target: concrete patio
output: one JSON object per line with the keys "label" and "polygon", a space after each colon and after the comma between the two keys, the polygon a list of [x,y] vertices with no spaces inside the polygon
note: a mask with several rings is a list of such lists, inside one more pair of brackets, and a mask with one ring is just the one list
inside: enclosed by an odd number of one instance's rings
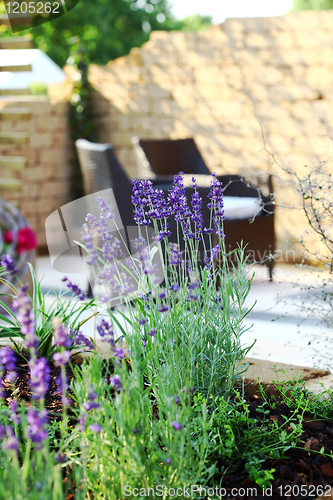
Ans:
{"label": "concrete patio", "polygon": [[[312,299],[295,284],[310,285],[316,282],[306,269],[297,268],[293,265],[279,264],[275,268],[273,282],[269,282],[266,268],[259,266],[254,267],[255,276],[252,282],[251,290],[246,302],[247,306],[251,307],[256,300],[257,302],[253,309],[246,318],[244,322],[248,329],[243,335],[243,343],[249,345],[256,339],[256,343],[248,355],[255,358],[301,366],[317,367],[333,369],[332,357],[328,349],[330,337],[332,330],[321,322],[320,313],[322,305],[317,302],[317,306],[312,308],[315,315],[311,318],[307,318],[306,307],[310,305]],[[51,291],[47,300],[51,302],[54,298],[52,290],[59,292],[62,287],[61,279],[64,275],[54,270],[48,257],[38,257],[36,263],[36,271],[38,279],[43,279],[42,287],[45,292]],[[82,274],[70,274],[69,278],[85,290],[87,286],[87,277]],[[83,325],[84,332],[92,337],[93,319]],[[303,312],[298,308],[303,302]]]}

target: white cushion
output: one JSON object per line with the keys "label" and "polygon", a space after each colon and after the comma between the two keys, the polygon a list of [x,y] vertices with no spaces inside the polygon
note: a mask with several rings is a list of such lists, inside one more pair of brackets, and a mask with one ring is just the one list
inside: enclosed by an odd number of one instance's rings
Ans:
{"label": "white cushion", "polygon": [[260,198],[250,197],[242,197],[224,196],[224,207],[225,219],[227,220],[246,219],[250,219],[254,217],[259,213],[262,208],[262,204]]}

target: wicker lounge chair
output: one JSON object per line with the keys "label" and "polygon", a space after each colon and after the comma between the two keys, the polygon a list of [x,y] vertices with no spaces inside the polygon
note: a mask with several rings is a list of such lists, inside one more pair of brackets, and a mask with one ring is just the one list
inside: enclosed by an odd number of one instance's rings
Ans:
{"label": "wicker lounge chair", "polygon": [[132,140],[138,168],[138,177],[144,179],[155,179],[158,177],[173,176],[181,171],[186,174],[203,175],[210,175],[210,172],[201,155],[197,147],[193,138],[189,138],[176,140],[166,139],[141,139],[133,136]]}
{"label": "wicker lounge chair", "polygon": [[[114,154],[112,146],[108,144],[95,144],[81,138],[76,144],[84,182],[85,194],[89,194],[109,188],[113,189],[117,206],[123,226],[127,227],[135,225],[133,217],[133,208],[131,200],[132,190],[131,181]],[[173,175],[162,178],[152,179],[154,188],[167,192],[172,186]],[[176,241],[177,229],[177,225],[172,217],[169,221],[169,229],[172,234],[170,241]],[[210,189],[208,181],[206,186],[199,189],[199,192],[203,199],[206,199]],[[209,211],[205,202],[203,205],[203,215],[205,221],[209,221]],[[186,189],[186,195],[189,202],[190,203],[193,190],[190,185]],[[204,175],[205,180],[210,180],[210,176]],[[208,238],[206,243],[208,246]]]}

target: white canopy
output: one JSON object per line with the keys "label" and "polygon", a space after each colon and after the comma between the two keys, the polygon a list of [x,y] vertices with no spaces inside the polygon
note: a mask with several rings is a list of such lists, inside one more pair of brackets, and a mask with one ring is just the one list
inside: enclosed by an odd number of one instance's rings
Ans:
{"label": "white canopy", "polygon": [[36,82],[43,82],[47,84],[60,82],[65,79],[65,74],[61,68],[56,64],[40,49],[0,49],[0,66],[10,66],[31,65],[32,71],[18,71],[12,72],[8,71],[0,72],[0,90],[24,89],[28,89],[31,83]]}

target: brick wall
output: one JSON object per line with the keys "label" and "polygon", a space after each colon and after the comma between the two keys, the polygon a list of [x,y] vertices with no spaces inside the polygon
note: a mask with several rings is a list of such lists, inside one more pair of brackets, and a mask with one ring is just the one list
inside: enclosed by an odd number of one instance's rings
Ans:
{"label": "brick wall", "polygon": [[[3,98],[0,102],[0,131],[8,138],[0,144],[0,178],[14,178],[21,181],[21,186],[16,189],[2,189],[0,180],[0,195],[4,198],[14,202],[28,219],[32,226],[37,231],[40,247],[46,246],[45,231],[45,220],[50,213],[70,200],[70,179],[72,171],[73,157],[72,145],[69,137],[68,122],[69,103],[65,100],[52,100],[42,97],[24,96]],[[6,160],[13,157],[23,159],[22,168],[16,169],[8,168]],[[27,138],[24,144],[15,143],[15,135],[18,131],[27,133]],[[21,108],[27,111],[27,115],[23,117],[18,114],[16,118],[11,115],[6,118],[5,113],[9,113],[14,109],[17,114]],[[10,143],[11,133],[14,133],[14,142]]]}
{"label": "brick wall", "polygon": [[95,117],[101,131],[100,140],[114,145],[119,158],[130,176],[136,177],[136,166],[130,139],[135,135],[142,137],[169,137],[173,138],[194,137],[210,169],[217,172],[237,172],[244,169],[269,170],[276,173],[275,184],[277,195],[277,232],[279,249],[284,248],[286,240],[294,241],[307,225],[301,213],[283,209],[296,201],[294,187],[284,183],[285,174],[272,162],[272,158],[264,151],[260,120],[268,150],[276,153],[277,160],[289,164],[292,170],[300,172],[320,155],[323,160],[331,155],[333,143],[324,135],[333,128],[333,11],[310,11],[273,18],[230,19],[206,32],[193,33],[171,32],[153,32],[149,41],[141,49],[133,48],[129,55],[116,60],[103,67],[90,66],[90,80],[95,89]]}

